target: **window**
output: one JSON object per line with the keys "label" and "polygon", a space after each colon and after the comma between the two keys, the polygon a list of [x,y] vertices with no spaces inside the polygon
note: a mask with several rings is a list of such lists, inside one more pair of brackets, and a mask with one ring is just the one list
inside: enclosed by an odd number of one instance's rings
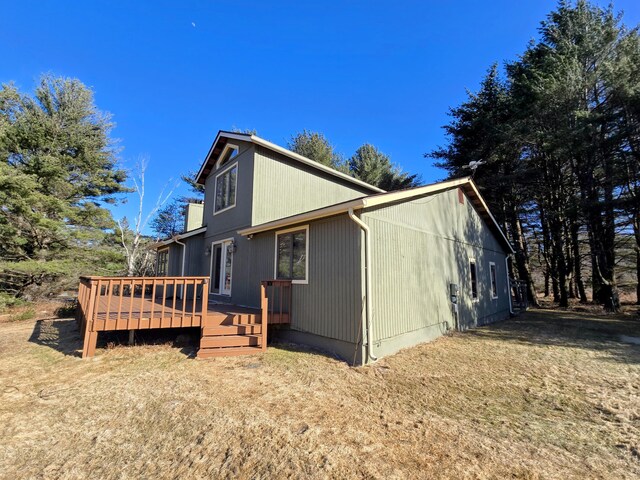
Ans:
{"label": "window", "polygon": [[238,155],[239,151],[238,145],[227,144],[220,155],[217,164],[218,168],[222,166]]}
{"label": "window", "polygon": [[276,244],[275,275],[276,279],[283,279],[292,280],[293,283],[308,283],[307,273],[308,267],[308,226],[280,232],[276,232]]}
{"label": "window", "polygon": [[470,265],[470,269],[471,291],[471,296],[472,300],[477,300],[478,298],[477,270],[476,263],[475,259],[470,259],[469,263]]}
{"label": "window", "polygon": [[234,207],[236,202],[236,196],[237,176],[238,166],[237,163],[216,176],[215,189],[215,199],[214,214],[225,210]]}
{"label": "window", "polygon": [[164,249],[157,252],[157,261],[156,276],[167,276],[168,271],[168,267],[169,247]]}
{"label": "window", "polygon": [[497,272],[496,265],[494,262],[490,262],[489,267],[490,265],[490,277],[491,291],[492,299],[497,299],[498,297],[497,276]]}

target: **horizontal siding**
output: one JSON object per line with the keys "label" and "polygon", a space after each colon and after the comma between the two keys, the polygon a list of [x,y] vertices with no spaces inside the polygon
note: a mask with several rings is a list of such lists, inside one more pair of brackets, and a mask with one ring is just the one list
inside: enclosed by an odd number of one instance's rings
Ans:
{"label": "horizontal siding", "polygon": [[367,189],[353,184],[294,161],[280,154],[257,146],[254,164],[254,194],[252,221],[253,225],[259,224],[356,198],[373,193]]}
{"label": "horizontal siding", "polygon": [[[463,328],[484,323],[508,313],[507,279],[505,269],[505,254],[493,234],[467,200],[464,205],[458,203],[457,191],[453,190],[430,197],[365,212],[362,219],[371,227],[372,237],[373,312],[374,338],[380,340],[428,327],[439,326],[443,332],[456,325],[449,294],[449,283],[459,284],[459,325]],[[476,258],[478,271],[479,302],[472,302],[470,292],[469,258]],[[498,300],[490,299],[489,261],[496,264],[499,295]]]}

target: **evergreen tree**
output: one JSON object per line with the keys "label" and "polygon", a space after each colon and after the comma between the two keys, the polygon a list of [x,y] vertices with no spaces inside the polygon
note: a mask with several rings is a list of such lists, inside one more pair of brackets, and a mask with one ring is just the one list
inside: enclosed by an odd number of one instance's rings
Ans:
{"label": "evergreen tree", "polygon": [[343,158],[335,152],[333,147],[322,133],[314,132],[305,129],[301,132],[294,135],[288,143],[288,149],[305,157],[327,166],[346,173],[348,172],[348,168]]}
{"label": "evergreen tree", "polygon": [[[117,167],[116,150],[109,136],[112,125],[109,115],[98,110],[93,101],[93,92],[77,80],[44,75],[33,95],[22,94],[13,84],[4,84],[0,90],[0,206],[0,270],[29,272],[27,282],[38,283],[46,276],[60,276],[91,258],[99,257],[101,252],[86,254],[103,244],[105,229],[113,228],[114,222],[105,205],[115,201],[114,195],[126,191],[124,186],[125,172]],[[80,256],[75,262],[75,252]]]}
{"label": "evergreen tree", "polygon": [[414,187],[420,185],[420,178],[416,175],[411,175],[402,171],[400,168],[392,164],[389,157],[370,144],[365,144],[360,147],[348,161],[349,171],[355,178],[388,191]]}

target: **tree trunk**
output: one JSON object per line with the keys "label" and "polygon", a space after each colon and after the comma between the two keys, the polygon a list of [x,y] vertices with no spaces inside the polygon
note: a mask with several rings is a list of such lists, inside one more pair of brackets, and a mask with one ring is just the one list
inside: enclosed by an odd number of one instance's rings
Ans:
{"label": "tree trunk", "polygon": [[530,304],[536,307],[540,306],[538,305],[536,290],[530,267],[526,244],[524,238],[521,221],[515,207],[511,210],[510,220],[515,250],[515,262],[518,273],[518,277],[526,282],[526,293]]}

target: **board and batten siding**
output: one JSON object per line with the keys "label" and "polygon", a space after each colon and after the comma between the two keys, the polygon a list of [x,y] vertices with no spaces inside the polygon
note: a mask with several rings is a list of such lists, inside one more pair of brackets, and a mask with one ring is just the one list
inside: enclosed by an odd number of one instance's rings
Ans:
{"label": "board and batten siding", "polygon": [[[457,190],[453,189],[442,193],[363,212],[362,219],[370,226],[372,247],[373,331],[375,342],[382,342],[404,334],[404,340],[397,342],[394,349],[435,338],[450,329],[458,328],[463,329],[508,317],[509,305],[504,249],[465,196],[464,204],[460,204]],[[469,258],[475,258],[477,266],[479,301],[471,301]],[[456,323],[448,287],[451,283],[459,285],[459,317]],[[491,299],[489,262],[495,262],[497,271],[498,299]]]}
{"label": "board and batten siding", "polygon": [[376,192],[365,187],[360,186],[295,161],[258,145],[255,149],[252,225],[256,225],[349,200],[371,194]]}
{"label": "board and batten siding", "polygon": [[[355,344],[361,341],[362,316],[361,247],[360,249],[361,235],[359,229],[346,215],[342,215],[309,223],[309,235],[308,284],[293,284],[291,329],[345,342]],[[272,231],[258,234],[246,242],[251,246],[252,268],[243,280],[249,285],[258,285],[261,280],[274,278],[276,232]],[[258,307],[259,303],[258,287],[250,296],[250,305]]]}
{"label": "board and batten siding", "polygon": [[[251,224],[252,208],[252,194],[254,174],[254,156],[255,148],[253,144],[239,141],[232,141],[229,143],[238,144],[239,154],[222,167],[212,170],[205,182],[205,189],[203,223],[207,227],[206,237],[210,239],[222,233],[235,231]],[[233,208],[214,214],[215,198],[215,183],[217,175],[235,163],[238,164],[236,195],[236,204]]]}
{"label": "board and batten siding", "polygon": [[[208,274],[208,268],[204,268],[205,259],[204,234],[199,234],[181,240],[186,246],[184,276],[199,276]],[[169,245],[169,262],[167,276],[180,276],[182,272],[182,264],[183,246],[174,242]]]}

